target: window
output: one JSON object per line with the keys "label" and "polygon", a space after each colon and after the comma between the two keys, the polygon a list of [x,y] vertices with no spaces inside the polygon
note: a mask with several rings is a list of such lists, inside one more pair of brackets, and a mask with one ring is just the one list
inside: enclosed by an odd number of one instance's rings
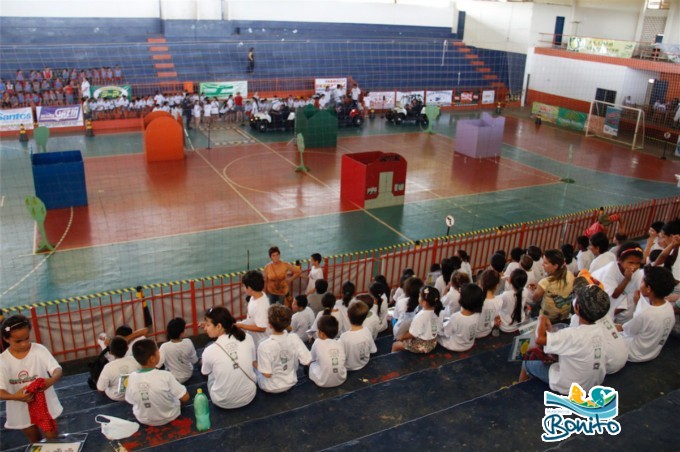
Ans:
{"label": "window", "polygon": [[669,9],[670,7],[670,0],[648,0],[647,5],[647,9]]}

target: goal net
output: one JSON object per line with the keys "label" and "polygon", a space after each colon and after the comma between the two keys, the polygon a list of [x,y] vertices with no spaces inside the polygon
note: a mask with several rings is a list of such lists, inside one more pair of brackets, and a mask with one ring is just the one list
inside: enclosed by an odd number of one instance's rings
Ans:
{"label": "goal net", "polygon": [[596,100],[591,102],[588,116],[585,127],[585,132],[586,136],[594,136],[626,145],[631,147],[631,149],[640,149],[644,148],[645,135],[645,115],[642,109]]}

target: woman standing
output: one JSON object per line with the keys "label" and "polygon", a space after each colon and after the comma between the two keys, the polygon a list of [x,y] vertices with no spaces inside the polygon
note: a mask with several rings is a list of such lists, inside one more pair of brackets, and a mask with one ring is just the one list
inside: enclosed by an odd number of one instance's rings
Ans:
{"label": "woman standing", "polygon": [[269,249],[269,256],[271,260],[264,268],[265,290],[269,299],[271,304],[278,303],[282,305],[289,291],[289,283],[299,276],[301,272],[300,268],[280,260],[280,251],[278,247],[274,246]]}

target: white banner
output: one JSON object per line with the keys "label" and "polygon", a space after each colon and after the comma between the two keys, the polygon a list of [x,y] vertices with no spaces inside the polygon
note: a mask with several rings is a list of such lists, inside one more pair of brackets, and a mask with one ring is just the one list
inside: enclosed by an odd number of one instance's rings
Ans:
{"label": "white banner", "polygon": [[451,106],[452,102],[452,91],[428,91],[426,97],[426,104],[429,104],[441,106]]}
{"label": "white banner", "polygon": [[323,94],[328,86],[331,90],[337,87],[337,85],[341,85],[340,94],[345,95],[347,91],[347,78],[315,78],[315,94]]}
{"label": "white banner", "polygon": [[235,96],[238,91],[244,99],[248,97],[248,81],[230,81],[228,82],[201,82],[199,85],[199,94],[203,95],[210,98],[227,99],[229,95]]}
{"label": "white banner", "polygon": [[368,108],[377,109],[375,110],[392,109],[395,105],[395,92],[391,91],[383,92],[375,91],[370,93],[364,97],[364,105]]}
{"label": "white banner", "polygon": [[425,100],[425,91],[417,91],[401,92],[397,91],[396,96],[396,102],[402,104],[406,102],[410,103],[414,98],[419,99],[424,102]]}
{"label": "white banner", "polygon": [[19,130],[21,125],[23,124],[26,130],[33,130],[33,118],[32,111],[30,107],[25,108],[12,109],[4,110],[0,110],[0,131],[14,131]]}
{"label": "white banner", "polygon": [[484,90],[482,93],[482,104],[493,104],[495,100],[495,91],[493,90]]}
{"label": "white banner", "polygon": [[84,126],[82,108],[78,105],[73,106],[53,107],[54,106],[44,107],[39,106],[36,110],[37,120],[40,126],[44,126],[49,128],[70,127]]}

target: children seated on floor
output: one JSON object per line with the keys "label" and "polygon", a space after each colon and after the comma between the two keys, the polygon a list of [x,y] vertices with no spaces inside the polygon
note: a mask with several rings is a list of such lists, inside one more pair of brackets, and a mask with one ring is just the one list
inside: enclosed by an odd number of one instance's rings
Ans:
{"label": "children seated on floor", "polygon": [[318,321],[318,339],[314,341],[311,350],[311,356],[312,360],[309,369],[309,377],[317,386],[322,387],[329,388],[338,386],[345,382],[347,375],[345,348],[342,342],[335,340],[338,333],[339,324],[336,318],[330,315],[324,315]]}
{"label": "children seated on floor", "polygon": [[377,352],[377,348],[373,337],[369,329],[365,328],[363,324],[370,310],[367,304],[363,301],[366,294],[358,296],[359,301],[352,304],[348,310],[348,315],[351,325],[351,329],[340,336],[340,341],[345,347],[346,364],[347,370],[353,371],[361,369],[369,362],[370,355]]}
{"label": "children seated on floor", "polygon": [[186,325],[184,319],[178,317],[171,320],[167,326],[167,341],[160,346],[161,361],[160,365],[164,365],[166,370],[173,374],[178,381],[183,384],[192,377],[194,364],[198,362],[197,353],[192,341],[187,338],[182,338]]}
{"label": "children seated on floor", "polygon": [[133,356],[127,356],[128,344],[124,337],[116,336],[109,342],[109,350],[114,359],[105,365],[97,381],[97,389],[105,394],[111,399],[115,401],[121,401],[125,400],[126,385],[125,381],[131,373],[140,369],[140,365]]}

